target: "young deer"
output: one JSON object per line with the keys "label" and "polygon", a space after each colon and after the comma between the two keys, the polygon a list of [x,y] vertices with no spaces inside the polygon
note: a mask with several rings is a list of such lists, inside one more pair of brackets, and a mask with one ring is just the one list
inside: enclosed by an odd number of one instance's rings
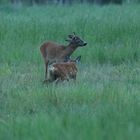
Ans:
{"label": "young deer", "polygon": [[54,63],[48,66],[48,80],[45,81],[48,82],[54,82],[54,80],[57,84],[57,82],[66,80],[69,81],[71,79],[76,80],[76,76],[78,71],[76,64],[77,63],[81,60],[81,56],[78,56],[75,60],[71,60],[71,59],[66,60],[67,62]]}
{"label": "young deer", "polygon": [[80,47],[85,46],[88,44],[79,37],[75,35],[75,33],[72,35],[68,35],[68,39],[65,40],[69,42],[70,43],[66,46],[57,44],[53,42],[46,42],[41,45],[40,50],[44,59],[45,63],[46,70],[45,73],[45,80],[49,79],[48,78],[47,72],[48,68],[48,65],[53,63],[56,62],[64,62],[66,58],[66,57],[70,57],[73,52],[80,46]]}

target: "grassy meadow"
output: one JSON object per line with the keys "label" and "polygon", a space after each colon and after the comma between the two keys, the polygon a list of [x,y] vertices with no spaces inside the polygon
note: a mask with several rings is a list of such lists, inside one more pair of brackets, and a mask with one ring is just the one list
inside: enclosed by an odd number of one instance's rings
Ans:
{"label": "grassy meadow", "polygon": [[[138,140],[140,137],[140,19],[139,15],[140,11],[140,5],[129,5],[117,6],[111,5],[102,7],[87,5],[63,6],[22,7],[0,6],[0,140]],[[76,83],[70,82],[56,85],[52,84],[48,85],[43,85],[41,80],[44,80],[44,73],[45,69],[43,60],[39,50],[40,45],[45,41],[52,40],[61,44],[67,44],[65,40],[68,34],[72,33],[74,31],[88,43],[87,47],[79,48],[74,52],[73,56],[82,55],[81,63],[78,64],[79,71]]]}

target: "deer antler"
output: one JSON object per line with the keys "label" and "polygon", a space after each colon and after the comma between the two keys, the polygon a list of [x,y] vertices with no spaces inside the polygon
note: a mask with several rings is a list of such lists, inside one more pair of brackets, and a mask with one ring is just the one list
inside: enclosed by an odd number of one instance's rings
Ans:
{"label": "deer antler", "polygon": [[75,32],[72,32],[74,33],[67,36],[70,38],[72,38],[76,36]]}

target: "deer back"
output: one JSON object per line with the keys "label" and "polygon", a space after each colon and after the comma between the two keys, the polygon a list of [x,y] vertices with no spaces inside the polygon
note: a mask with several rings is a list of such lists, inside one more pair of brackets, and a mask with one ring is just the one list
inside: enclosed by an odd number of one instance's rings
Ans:
{"label": "deer back", "polygon": [[66,41],[70,42],[69,43],[69,44],[65,46],[66,45],[60,45],[56,43],[50,41],[48,42],[43,43],[40,48],[40,50],[45,61],[46,62],[48,62],[49,60],[50,63],[55,62],[63,62],[65,59],[65,57],[69,56],[75,51],[77,47],[82,47],[87,45],[87,43],[79,37],[75,35],[75,33],[72,35],[68,35],[68,39]]}
{"label": "deer back", "polygon": [[55,63],[51,65],[50,65],[48,69],[49,69],[49,78],[53,80],[57,80],[55,79],[60,78],[63,82],[63,80],[74,79],[76,78],[77,71],[78,71],[75,63],[73,62],[65,62],[67,63],[63,62],[65,63]]}

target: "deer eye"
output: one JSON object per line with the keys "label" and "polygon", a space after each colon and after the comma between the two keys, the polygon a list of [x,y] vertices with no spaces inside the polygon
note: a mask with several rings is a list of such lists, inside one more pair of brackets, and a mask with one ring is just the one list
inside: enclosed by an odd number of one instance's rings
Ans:
{"label": "deer eye", "polygon": [[78,38],[74,37],[73,36],[73,40],[76,40]]}

